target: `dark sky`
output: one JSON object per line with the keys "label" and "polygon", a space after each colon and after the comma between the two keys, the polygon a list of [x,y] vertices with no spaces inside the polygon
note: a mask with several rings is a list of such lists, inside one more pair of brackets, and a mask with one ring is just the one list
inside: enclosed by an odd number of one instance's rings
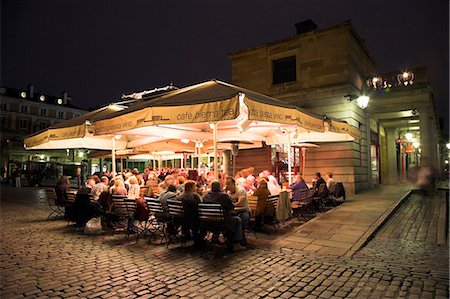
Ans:
{"label": "dark sky", "polygon": [[428,76],[434,90],[440,116],[444,117],[448,127],[449,107],[449,76],[449,11],[448,0],[375,1],[371,0],[282,0],[222,0],[163,1],[107,0],[103,1],[61,0],[1,0],[1,84],[10,87],[22,88],[31,84],[45,93],[58,95],[65,90],[72,96],[73,104],[86,108],[100,105],[119,98],[121,94],[165,85],[172,82],[180,87],[214,78],[230,81],[231,73],[227,53],[295,35],[295,23],[310,18],[322,28],[334,25],[350,19],[362,38],[366,39],[367,45],[378,66],[378,72],[402,70],[417,66],[428,66]]}

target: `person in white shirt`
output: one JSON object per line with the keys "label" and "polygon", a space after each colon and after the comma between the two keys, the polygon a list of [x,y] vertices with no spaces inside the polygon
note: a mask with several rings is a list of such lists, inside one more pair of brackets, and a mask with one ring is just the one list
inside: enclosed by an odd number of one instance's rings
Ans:
{"label": "person in white shirt", "polygon": [[106,176],[102,176],[104,177],[101,177],[101,181],[93,186],[91,190],[91,194],[94,200],[98,200],[102,192],[108,192],[109,190],[109,180]]}
{"label": "person in white shirt", "polygon": [[139,198],[140,196],[140,187],[138,183],[137,179],[135,176],[131,176],[129,179],[130,186],[128,192],[128,198],[133,199]]}
{"label": "person in white shirt", "polygon": [[325,175],[327,189],[329,190],[331,186],[333,186],[335,183],[334,179],[333,178],[332,179],[333,175],[331,172],[327,172]]}

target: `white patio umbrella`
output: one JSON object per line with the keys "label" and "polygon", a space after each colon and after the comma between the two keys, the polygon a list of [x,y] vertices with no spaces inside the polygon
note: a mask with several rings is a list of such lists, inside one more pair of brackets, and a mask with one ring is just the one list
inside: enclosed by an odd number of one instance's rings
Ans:
{"label": "white patio umbrella", "polygon": [[[108,119],[96,121],[94,125],[94,134],[99,136],[109,134],[135,135],[153,137],[157,136],[169,138],[184,138],[196,140],[213,140],[214,146],[215,173],[217,177],[217,143],[218,139],[233,138],[255,141],[266,141],[276,134],[276,129],[281,127],[298,133],[317,132],[324,132],[325,128],[323,117],[270,97],[240,87],[216,80],[206,82],[180,89],[149,101],[137,104],[124,111],[116,113]],[[144,137],[140,141],[136,141],[135,146],[147,143]],[[347,124],[343,123],[343,127],[351,127]]]}

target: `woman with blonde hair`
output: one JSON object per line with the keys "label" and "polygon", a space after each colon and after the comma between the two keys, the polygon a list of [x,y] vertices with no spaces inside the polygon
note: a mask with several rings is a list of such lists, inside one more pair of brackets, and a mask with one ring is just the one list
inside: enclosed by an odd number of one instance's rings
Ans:
{"label": "woman with blonde hair", "polygon": [[131,176],[129,179],[130,186],[129,189],[128,194],[128,198],[133,199],[139,198],[140,196],[140,186],[139,186],[137,178],[135,176]]}
{"label": "woman with blonde hair", "polygon": [[110,193],[113,195],[122,195],[127,196],[127,191],[124,185],[123,180],[119,179],[117,179],[114,181],[114,185],[110,188]]}

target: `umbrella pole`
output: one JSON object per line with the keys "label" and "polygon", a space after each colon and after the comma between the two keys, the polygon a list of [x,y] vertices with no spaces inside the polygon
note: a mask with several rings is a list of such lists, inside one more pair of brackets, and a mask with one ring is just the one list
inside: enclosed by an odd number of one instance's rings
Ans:
{"label": "umbrella pole", "polygon": [[114,135],[112,138],[112,173],[114,177],[116,174],[116,169],[115,152],[115,139],[116,139]]}
{"label": "umbrella pole", "polygon": [[292,183],[291,172],[291,139],[290,132],[288,132],[288,177],[289,185],[293,184]]}
{"label": "umbrella pole", "polygon": [[305,175],[305,170],[306,154],[307,149],[306,147],[302,147],[302,163],[303,161],[302,166],[302,175]]}
{"label": "umbrella pole", "polygon": [[217,123],[215,123],[213,125],[213,133],[214,151],[214,176],[217,181],[218,179],[218,158],[217,139],[218,128]]}

